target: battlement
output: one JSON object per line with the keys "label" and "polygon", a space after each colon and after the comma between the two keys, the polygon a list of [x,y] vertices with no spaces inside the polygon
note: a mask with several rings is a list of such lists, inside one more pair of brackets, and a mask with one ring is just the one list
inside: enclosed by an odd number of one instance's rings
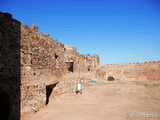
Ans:
{"label": "battlement", "polygon": [[65,45],[65,50],[76,51],[76,47],[75,47],[71,45]]}
{"label": "battlement", "polygon": [[132,63],[120,64],[107,64],[103,66],[115,66],[122,65],[120,66],[129,65],[137,65],[150,64],[155,64],[160,63],[160,61],[149,61],[141,63],[139,62]]}
{"label": "battlement", "polygon": [[37,26],[34,24],[32,24],[31,27],[32,30],[36,32],[38,32],[38,26]]}

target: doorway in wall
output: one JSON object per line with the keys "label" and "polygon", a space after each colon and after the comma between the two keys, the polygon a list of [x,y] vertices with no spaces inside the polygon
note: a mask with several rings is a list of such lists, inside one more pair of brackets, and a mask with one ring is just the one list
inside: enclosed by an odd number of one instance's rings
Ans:
{"label": "doorway in wall", "polygon": [[109,76],[107,80],[110,81],[114,81],[115,80],[114,77],[110,76]]}
{"label": "doorway in wall", "polygon": [[57,83],[46,86],[46,106],[49,102],[49,99],[51,95],[53,90],[59,82],[57,82]]}
{"label": "doorway in wall", "polygon": [[7,94],[1,93],[0,94],[0,108],[1,118],[4,120],[8,120],[9,114],[9,96]]}

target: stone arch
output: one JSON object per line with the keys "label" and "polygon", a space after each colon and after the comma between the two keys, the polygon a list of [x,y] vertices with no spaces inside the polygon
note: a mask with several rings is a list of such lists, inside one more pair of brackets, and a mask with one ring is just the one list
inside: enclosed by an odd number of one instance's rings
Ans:
{"label": "stone arch", "polygon": [[107,80],[110,81],[114,81],[115,80],[114,77],[110,76],[109,76]]}

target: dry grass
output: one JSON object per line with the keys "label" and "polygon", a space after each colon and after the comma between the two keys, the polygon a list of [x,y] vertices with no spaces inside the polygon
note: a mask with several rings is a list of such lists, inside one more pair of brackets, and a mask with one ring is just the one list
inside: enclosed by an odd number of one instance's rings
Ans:
{"label": "dry grass", "polygon": [[147,88],[155,88],[160,87],[160,82],[159,81],[155,82],[146,81],[148,82],[146,82],[142,81],[144,82],[140,81],[135,81],[134,83],[137,85],[143,86]]}

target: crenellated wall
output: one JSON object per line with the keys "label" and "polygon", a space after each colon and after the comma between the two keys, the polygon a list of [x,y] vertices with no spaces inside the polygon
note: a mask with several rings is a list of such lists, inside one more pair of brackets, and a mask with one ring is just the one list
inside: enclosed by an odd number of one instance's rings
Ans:
{"label": "crenellated wall", "polygon": [[[7,13],[0,13],[0,29],[0,48],[1,52],[0,57],[1,58],[0,65],[0,76],[1,74],[0,83],[0,95],[4,96],[4,101],[6,100],[5,96],[8,96],[9,101],[13,101],[13,103],[8,104],[10,109],[9,115],[12,119],[14,115],[16,120],[21,119],[26,115],[31,112],[37,112],[41,107],[49,104],[49,100],[54,98],[59,95],[68,92],[74,92],[76,83],[81,82],[85,85],[89,84],[89,80],[95,78],[94,72],[98,68],[99,64],[99,59],[98,55],[90,56],[85,56],[77,52],[74,46],[63,45],[63,44],[55,41],[54,39],[50,38],[49,34],[43,34],[38,31],[38,26],[34,25],[30,27],[21,23],[17,21],[12,18],[11,14]],[[13,110],[15,106],[19,106],[14,110]],[[15,116],[19,114],[19,118]]]}
{"label": "crenellated wall", "polygon": [[103,80],[107,80],[108,77],[111,76],[115,78],[115,80],[160,80],[160,62],[148,62],[150,63],[146,63],[130,64],[114,65],[110,65],[102,66],[99,70],[98,68],[97,73],[99,77],[105,79]]}
{"label": "crenellated wall", "polygon": [[21,98],[21,114],[26,113],[32,110],[32,111],[36,111],[39,107],[44,106],[46,103],[46,94],[47,90],[46,86],[52,85],[56,83],[63,74],[64,72],[64,61],[63,63],[64,55],[64,45],[50,38],[49,35],[45,35],[39,32],[38,31],[38,27],[34,25],[31,26],[31,27],[21,24],[21,47],[20,51],[21,57],[21,73],[22,71],[21,78],[21,93],[22,91]]}
{"label": "crenellated wall", "polygon": [[[48,104],[50,98],[60,94],[66,93],[68,90],[73,89],[73,86],[80,80],[80,76],[75,72],[81,72],[82,74],[86,72],[87,72],[87,65],[89,61],[92,62],[92,58],[88,60],[88,57],[81,55],[80,54],[81,60],[78,62],[82,63],[80,67],[83,69],[78,69],[76,62],[77,60],[76,48],[72,46],[65,46],[62,44],[49,37],[49,35],[45,35],[39,32],[37,26],[33,25],[31,27],[21,24],[21,47],[20,51],[21,55],[21,84],[22,82],[21,89],[22,94],[21,97],[21,114],[27,113],[31,111],[37,111],[40,107]],[[92,71],[93,71],[97,68],[92,65],[89,66],[92,67]],[[100,64],[98,63],[94,63],[98,66]],[[95,62],[94,60],[93,58],[93,62]],[[70,74],[69,76],[66,74]],[[51,93],[48,92],[51,91]]]}

